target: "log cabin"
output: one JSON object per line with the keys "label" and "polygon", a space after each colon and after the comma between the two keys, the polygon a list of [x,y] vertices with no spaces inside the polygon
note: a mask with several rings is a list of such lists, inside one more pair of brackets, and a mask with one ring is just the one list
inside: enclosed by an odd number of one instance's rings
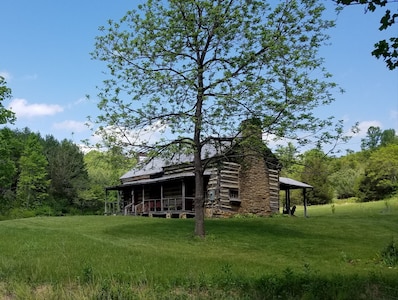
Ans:
{"label": "log cabin", "polygon": [[[202,160],[204,167],[205,213],[206,217],[215,217],[230,216],[236,214],[253,214],[263,216],[268,216],[279,212],[279,177],[280,165],[277,159],[261,140],[261,132],[255,132],[251,129],[246,131],[242,130],[242,135],[251,138],[216,138],[202,147]],[[120,185],[107,187],[106,192],[114,190],[118,192],[117,201],[105,201],[105,214],[118,214],[148,216],[189,218],[194,216],[194,200],[195,184],[193,160],[193,155],[180,154],[168,159],[157,157],[139,164],[120,178]],[[256,141],[261,143],[256,145]]]}

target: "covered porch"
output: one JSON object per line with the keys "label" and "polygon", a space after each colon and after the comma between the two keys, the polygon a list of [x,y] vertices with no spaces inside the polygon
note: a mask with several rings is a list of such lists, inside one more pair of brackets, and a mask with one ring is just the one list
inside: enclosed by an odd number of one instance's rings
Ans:
{"label": "covered porch", "polygon": [[[157,178],[144,179],[126,183],[119,185],[106,188],[105,215],[113,215],[120,214],[125,215],[144,216],[174,218],[189,218],[194,217],[194,177],[191,172],[186,174],[179,174],[179,176],[164,176]],[[117,199],[112,200],[109,194],[110,191],[117,191]],[[208,177],[205,176],[205,185],[207,185]]]}
{"label": "covered porch", "polygon": [[283,212],[287,214],[292,215],[294,214],[294,210],[292,213],[292,209],[290,206],[291,204],[290,191],[294,189],[301,189],[303,194],[304,213],[304,217],[307,217],[307,194],[306,196],[307,189],[313,189],[313,186],[307,184],[290,178],[284,177],[280,177],[279,180],[280,186],[280,190],[283,190],[285,193],[285,205],[283,208]]}

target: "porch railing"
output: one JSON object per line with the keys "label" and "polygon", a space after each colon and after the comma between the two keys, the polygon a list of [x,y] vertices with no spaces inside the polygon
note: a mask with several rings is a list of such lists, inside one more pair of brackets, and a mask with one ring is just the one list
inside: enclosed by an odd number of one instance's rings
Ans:
{"label": "porch railing", "polygon": [[185,197],[184,200],[181,196],[176,198],[151,199],[145,200],[141,202],[134,206],[130,204],[125,207],[125,214],[131,214],[138,215],[136,214],[157,213],[180,212],[185,211],[194,212],[194,202],[193,204],[194,198],[192,197]]}

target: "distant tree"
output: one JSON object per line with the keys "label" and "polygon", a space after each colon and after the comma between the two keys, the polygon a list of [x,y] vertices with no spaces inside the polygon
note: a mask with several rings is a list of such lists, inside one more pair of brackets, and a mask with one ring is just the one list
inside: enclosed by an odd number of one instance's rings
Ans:
{"label": "distant tree", "polygon": [[[300,135],[306,132],[310,136],[323,142],[336,137],[331,131],[323,129],[333,125],[332,119],[319,119],[312,113],[319,105],[327,105],[333,100],[331,90],[337,85],[329,81],[331,76],[325,69],[317,51],[328,38],[324,31],[334,26],[333,22],[323,19],[324,6],[316,0],[268,2],[257,0],[235,0],[223,1],[201,0],[178,1],[150,0],[139,6],[140,12],[130,11],[118,22],[109,21],[109,28],[101,27],[102,35],[98,36],[93,58],[107,62],[110,78],[104,81],[104,86],[99,94],[101,115],[97,118],[98,132],[106,142],[150,154],[168,156],[177,151],[188,151],[194,155],[195,190],[195,235],[204,236],[204,174],[205,166],[202,161],[204,145],[213,141],[214,137],[237,136],[242,119],[261,119],[260,124],[262,131],[280,137],[288,137],[307,145],[313,141]],[[142,140],[142,136],[131,134],[154,126],[165,126],[171,133],[153,145]]]}
{"label": "distant tree", "polygon": [[60,142],[50,135],[46,137],[44,144],[45,144],[45,154],[48,161],[48,172],[51,183],[49,191],[52,198],[57,204],[58,208],[66,209],[75,205],[80,205],[79,193],[88,188],[88,175],[84,161],[84,155],[77,145],[72,142],[72,141],[65,139]]}
{"label": "distant tree", "polygon": [[12,148],[10,147],[11,143],[12,136],[9,129],[4,129],[0,131],[0,190],[4,190],[10,188],[13,182],[14,177],[16,172],[16,168],[15,163],[12,159],[12,154],[11,156]]}
{"label": "distant tree", "polygon": [[[398,36],[395,37],[391,37],[388,41],[382,40],[376,43],[374,49],[371,54],[377,58],[383,58],[387,66],[391,71],[398,67]],[[383,7],[388,6],[388,4],[392,4],[398,2],[397,0],[333,0],[337,3],[343,5],[354,5],[358,4],[366,6],[365,12],[369,11],[374,12],[378,6]],[[394,25],[396,20],[398,17],[398,12],[392,13],[390,9],[386,9],[385,13],[380,21],[379,31],[385,30],[390,27]]]}
{"label": "distant tree", "polygon": [[[102,204],[105,197],[105,193],[104,186],[120,185],[120,177],[135,165],[135,160],[128,157],[123,153],[123,148],[115,147],[107,151],[97,151],[93,150],[84,155],[84,159],[89,176],[89,188],[85,193],[85,198],[89,201],[96,201]],[[115,195],[108,195],[108,197],[112,197]]]}
{"label": "distant tree", "polygon": [[85,192],[84,197],[87,201],[100,201],[102,202],[105,198],[105,192],[104,187],[118,184],[109,168],[108,164],[104,163],[103,155],[105,155],[100,151],[93,150],[84,155],[84,161],[87,168],[88,175],[89,181],[88,188]]}
{"label": "distant tree", "polygon": [[10,129],[5,128],[0,131],[0,213],[1,213],[11,208],[12,204],[13,196],[11,199],[12,193],[12,188],[17,171],[16,163],[12,158],[12,143],[13,135]]}
{"label": "distant tree", "polygon": [[330,175],[329,179],[331,184],[334,188],[337,199],[343,199],[357,196],[356,184],[362,174],[356,169],[348,168],[342,168],[342,169]]}
{"label": "distant tree", "polygon": [[120,183],[120,178],[124,173],[133,168],[135,164],[135,160],[128,157],[122,152],[122,149],[111,149],[108,151],[97,151],[93,150],[84,155],[84,159],[90,178],[96,182],[100,182],[102,186],[107,185],[115,185]]}
{"label": "distant tree", "polygon": [[18,178],[20,170],[19,166],[20,158],[25,148],[26,143],[29,137],[32,133],[27,127],[22,130],[12,130],[6,127],[1,129],[0,130],[0,135],[3,142],[3,146],[6,154],[8,152],[8,159],[15,165],[16,171],[12,177],[8,178],[11,183],[11,188],[15,193]]}
{"label": "distant tree", "polygon": [[331,173],[329,177],[330,182],[334,189],[336,197],[340,199],[348,198],[357,196],[358,192],[358,184],[364,173],[365,164],[369,153],[363,152],[354,152],[348,154],[345,156],[338,157],[333,159],[331,165]]}
{"label": "distant tree", "polygon": [[14,113],[4,107],[2,102],[7,99],[11,97],[11,89],[7,87],[4,77],[0,76],[0,124],[13,123],[14,123],[16,119]]}
{"label": "distant tree", "polygon": [[51,181],[48,178],[47,169],[48,163],[44,155],[42,146],[38,135],[31,133],[25,145],[23,153],[19,160],[19,167],[20,171],[17,186],[17,199],[21,206],[29,209],[36,208],[44,204],[48,198],[48,189]]}
{"label": "distant tree", "polygon": [[398,138],[395,133],[395,129],[387,129],[383,131],[378,127],[372,126],[368,128],[368,129],[366,137],[361,140],[361,149],[364,150],[368,150],[372,151],[381,146],[386,146],[390,144],[398,143]]}
{"label": "distant tree", "polygon": [[278,146],[275,151],[275,154],[280,162],[282,166],[282,174],[288,176],[293,173],[298,161],[298,155],[299,153],[297,149],[294,145],[294,144],[290,142],[285,146]]}
{"label": "distant tree", "polygon": [[397,137],[394,129],[387,129],[383,131],[381,136],[380,143],[381,146],[386,146],[390,144],[398,143],[398,137]]}
{"label": "distant tree", "polygon": [[359,196],[362,201],[380,200],[392,195],[398,191],[398,144],[391,144],[384,147],[381,147],[373,152],[367,162],[364,174],[359,185]]}
{"label": "distant tree", "polygon": [[330,174],[330,159],[319,149],[314,149],[307,151],[303,154],[302,163],[304,166],[301,176],[301,181],[302,181],[311,185],[315,188],[308,192],[308,199],[310,203],[315,204],[324,204],[329,203],[332,201],[334,194],[334,190],[329,178]]}
{"label": "distant tree", "polygon": [[382,136],[382,132],[379,126],[370,126],[367,131],[366,137],[361,140],[361,149],[364,150],[375,150],[380,144],[380,143]]}

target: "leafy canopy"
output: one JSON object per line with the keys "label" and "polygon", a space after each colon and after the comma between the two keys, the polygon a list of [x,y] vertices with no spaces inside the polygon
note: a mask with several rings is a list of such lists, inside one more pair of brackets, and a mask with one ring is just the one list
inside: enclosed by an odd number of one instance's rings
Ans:
{"label": "leafy canopy", "polygon": [[17,187],[17,198],[20,203],[27,208],[39,206],[48,198],[48,190],[51,180],[48,179],[47,172],[48,162],[43,153],[43,148],[37,135],[31,134],[27,139],[25,147],[19,160],[20,170]]}
{"label": "leafy canopy", "polygon": [[[398,36],[389,38],[388,40],[380,40],[374,45],[374,49],[371,54],[377,58],[383,58],[387,66],[391,71],[398,67]],[[366,6],[365,12],[369,11],[374,12],[377,7],[385,7],[389,4],[398,3],[398,0],[334,0],[337,4],[346,5],[354,5],[358,4]],[[390,9],[386,9],[385,13],[380,20],[380,24],[379,31],[385,30],[394,25],[398,16],[398,9],[396,13],[392,13]]]}
{"label": "leafy canopy", "polygon": [[130,11],[118,22],[110,20],[108,26],[100,28],[102,35],[97,37],[93,58],[107,62],[109,79],[105,80],[99,95],[101,114],[96,120],[99,125],[99,132],[106,141],[126,146],[151,148],[142,138],[144,131],[154,127],[166,128],[168,133],[158,145],[167,146],[178,144],[195,148],[200,147],[194,139],[194,134],[199,132],[201,144],[210,136],[235,136],[241,121],[253,117],[260,118],[262,130],[272,136],[292,138],[303,144],[311,142],[310,136],[322,141],[331,139],[331,129],[327,132],[321,130],[333,124],[332,119],[318,119],[313,112],[316,107],[329,104],[333,100],[330,90],[337,86],[329,80],[331,75],[324,69],[317,50],[329,37],[323,32],[332,26],[334,22],[322,20],[323,6],[316,1],[289,1],[271,5],[263,1],[206,1],[202,0],[172,1],[151,0],[139,6],[139,11]]}
{"label": "leafy canopy", "polygon": [[360,182],[359,191],[359,195],[362,201],[379,200],[390,196],[398,191],[398,144],[392,144],[379,148],[373,152],[372,152],[367,162],[364,175]]}

